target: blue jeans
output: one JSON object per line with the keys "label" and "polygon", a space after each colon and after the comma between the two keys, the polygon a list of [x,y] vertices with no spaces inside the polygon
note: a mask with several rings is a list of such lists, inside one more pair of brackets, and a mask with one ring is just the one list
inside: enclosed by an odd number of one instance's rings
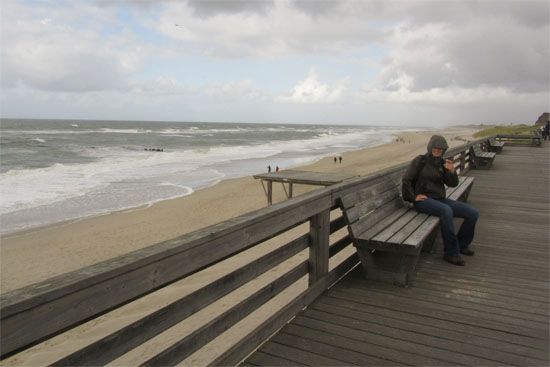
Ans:
{"label": "blue jeans", "polygon": [[[449,199],[443,199],[437,200],[430,197],[423,201],[416,201],[414,204],[415,209],[419,212],[439,217],[440,221],[440,227],[444,245],[444,256],[454,256],[459,255],[460,249],[465,249],[469,246],[473,239],[477,220],[479,216],[479,211],[471,205],[461,202]],[[453,217],[463,218],[464,220],[457,234],[455,236]]]}

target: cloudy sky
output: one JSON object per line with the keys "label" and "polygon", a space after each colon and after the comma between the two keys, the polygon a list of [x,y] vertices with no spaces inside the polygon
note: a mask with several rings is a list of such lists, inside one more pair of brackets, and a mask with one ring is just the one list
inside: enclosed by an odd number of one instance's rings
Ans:
{"label": "cloudy sky", "polygon": [[450,0],[428,1],[401,0],[299,1],[295,0],[189,1],[22,1],[2,0],[0,7],[0,115],[4,117],[192,121],[417,125],[445,126],[450,124],[532,122],[543,112],[550,110],[550,3],[546,0]]}

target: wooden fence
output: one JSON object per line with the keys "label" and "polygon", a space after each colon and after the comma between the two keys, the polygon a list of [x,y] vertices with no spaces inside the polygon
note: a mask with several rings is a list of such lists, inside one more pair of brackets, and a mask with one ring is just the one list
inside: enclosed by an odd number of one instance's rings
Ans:
{"label": "wooden fence", "polygon": [[[233,365],[240,361],[324,291],[359,263],[355,253],[328,267],[332,258],[351,244],[339,206],[339,198],[353,191],[371,186],[391,176],[398,180],[409,163],[405,163],[368,176],[356,178],[285,201],[134,252],[1,295],[1,358],[5,359],[68,330],[120,307],[265,242],[305,223],[309,224],[301,235],[195,291],[182,297],[56,361],[53,365],[104,365],[127,353],[219,299],[244,286],[249,282],[303,251],[307,254],[304,260],[219,315],[204,322],[202,326],[145,361],[143,365],[173,365],[185,359],[287,288],[307,275],[308,285],[303,292],[275,311],[256,328],[231,345],[210,363],[217,365]],[[470,167],[469,147],[473,144],[484,144],[488,138],[484,138],[448,151],[446,157],[452,158],[459,173],[464,174]]]}
{"label": "wooden fence", "polygon": [[541,146],[542,136],[537,134],[531,135],[506,135],[500,134],[495,136],[498,141],[513,145],[524,145]]}

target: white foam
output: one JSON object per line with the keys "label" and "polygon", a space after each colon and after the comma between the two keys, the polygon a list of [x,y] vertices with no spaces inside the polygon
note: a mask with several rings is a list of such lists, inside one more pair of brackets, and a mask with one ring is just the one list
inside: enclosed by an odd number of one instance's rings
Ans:
{"label": "white foam", "polygon": [[[312,139],[290,140],[276,140],[264,144],[235,146],[221,146],[203,149],[156,152],[143,151],[141,147],[114,147],[82,148],[79,153],[97,159],[93,162],[69,165],[58,164],[45,168],[13,170],[0,174],[0,214],[15,213],[26,213],[40,207],[39,212],[45,213],[50,206],[56,215],[49,215],[53,221],[68,219],[149,204],[157,201],[190,194],[198,188],[213,185],[227,177],[241,177],[262,170],[269,164],[278,164],[283,168],[289,168],[284,164],[297,165],[311,162],[333,153],[391,141],[390,131],[330,129]],[[163,130],[163,134],[172,135],[184,132],[191,135],[210,133],[214,130],[207,130],[196,127],[186,127],[181,129],[173,128]],[[44,215],[35,221],[16,223],[16,214],[12,228],[44,222]],[[106,133],[128,133],[128,129],[101,129]],[[134,129],[132,133],[150,133],[146,130]],[[272,129],[289,130],[290,128],[275,127]],[[218,129],[225,132],[238,129]]]}

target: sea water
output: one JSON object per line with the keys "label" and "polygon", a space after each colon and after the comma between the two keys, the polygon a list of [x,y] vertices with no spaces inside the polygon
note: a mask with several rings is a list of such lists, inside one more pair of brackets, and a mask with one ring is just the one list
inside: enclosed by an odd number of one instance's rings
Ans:
{"label": "sea water", "polygon": [[286,169],[313,162],[323,157],[338,154],[342,152],[389,142],[395,133],[403,129],[387,127],[268,124],[117,121],[37,120],[1,119],[0,127],[0,233],[7,233],[62,221],[147,205],[158,201],[192,194],[196,190],[213,185],[224,179],[246,176],[266,171],[268,166]]}

